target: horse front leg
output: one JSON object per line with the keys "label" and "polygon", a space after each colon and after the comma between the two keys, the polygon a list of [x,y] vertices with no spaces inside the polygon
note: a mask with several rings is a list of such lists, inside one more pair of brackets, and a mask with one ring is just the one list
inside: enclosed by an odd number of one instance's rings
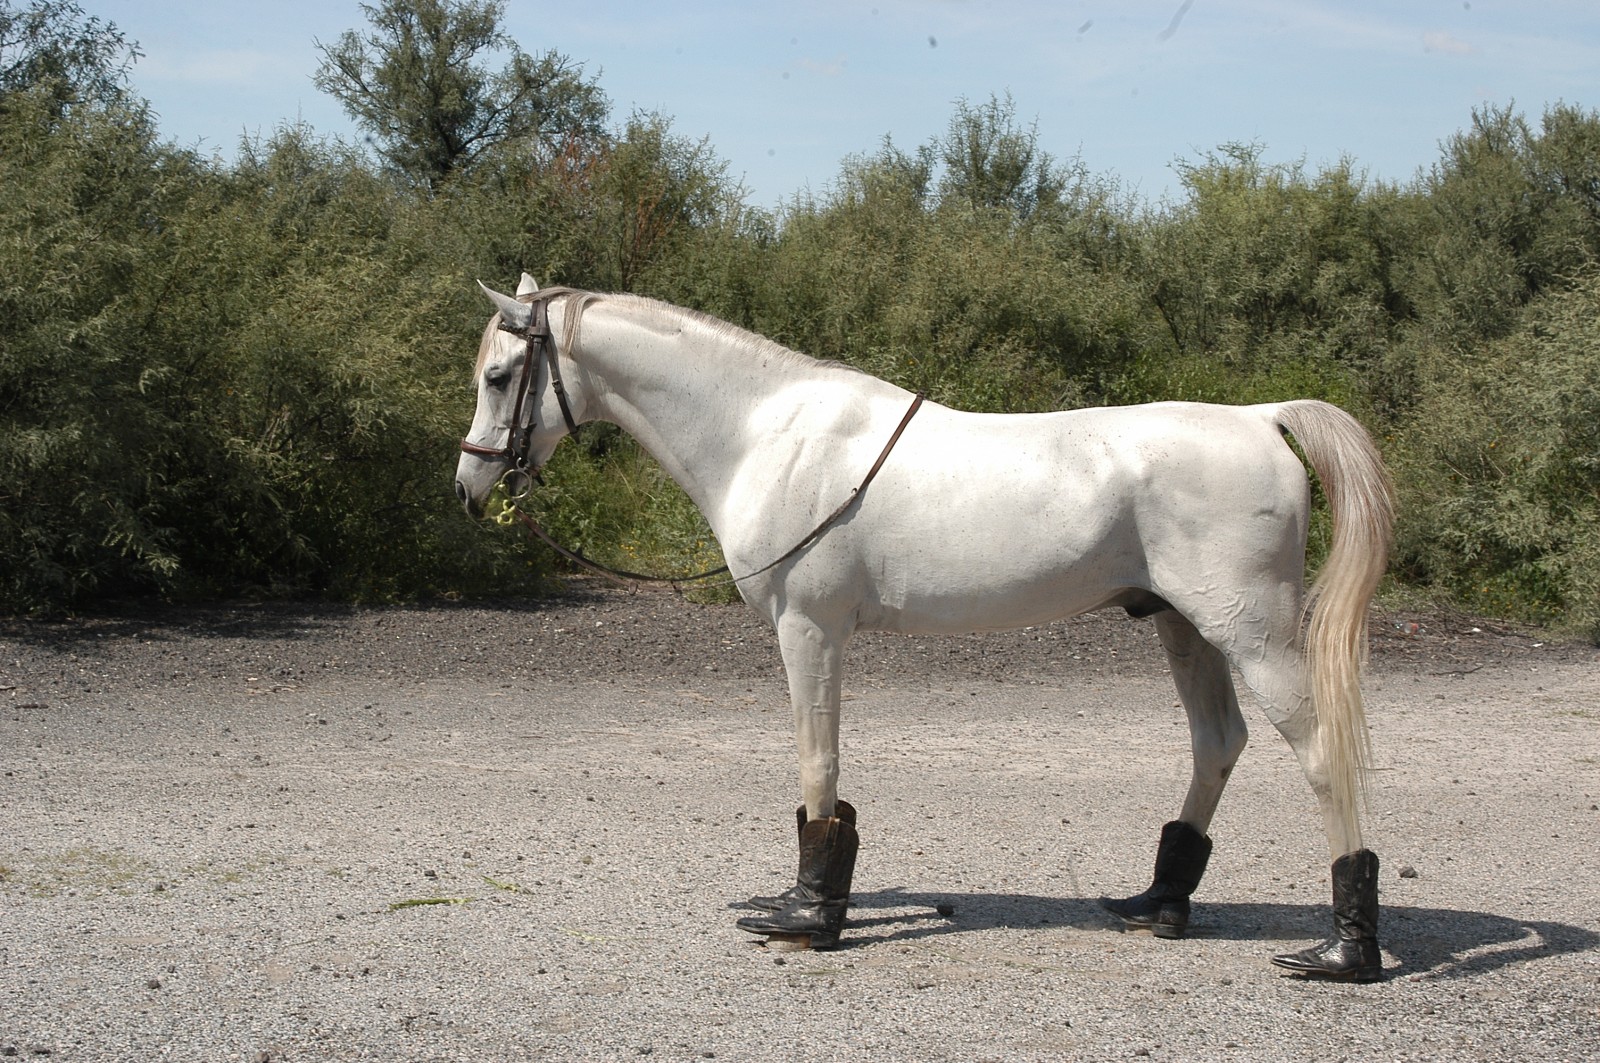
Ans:
{"label": "horse front leg", "polygon": [[1174,610],[1154,617],[1190,727],[1193,764],[1190,785],[1179,817],[1162,827],[1151,885],[1142,893],[1125,899],[1102,899],[1102,904],[1132,929],[1147,929],[1160,938],[1182,937],[1190,917],[1190,897],[1199,884],[1211,854],[1212,842],[1206,834],[1227,780],[1247,741],[1247,729],[1241,713],[1226,657],[1200,635],[1194,625]]}
{"label": "horse front leg", "polygon": [[796,812],[800,853],[795,885],[779,895],[751,897],[750,904],[771,913],[739,919],[737,925],[742,929],[803,947],[822,949],[835,947],[845,918],[858,843],[854,809],[837,798],[841,669],[845,634],[830,634],[805,617],[784,617],[777,626],[794,711],[803,803]]}

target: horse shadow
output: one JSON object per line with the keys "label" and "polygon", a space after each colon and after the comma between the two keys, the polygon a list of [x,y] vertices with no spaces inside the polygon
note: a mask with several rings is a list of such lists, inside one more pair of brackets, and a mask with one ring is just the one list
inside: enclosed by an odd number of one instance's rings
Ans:
{"label": "horse shadow", "polygon": [[[1386,966],[1386,977],[1410,976],[1422,980],[1450,980],[1474,977],[1536,959],[1579,953],[1600,947],[1600,932],[1556,921],[1520,919],[1491,913],[1385,904],[1380,915],[1380,938],[1388,954],[1399,962]],[[1067,928],[1121,932],[1122,921],[1105,910],[1097,899],[1048,897],[1000,893],[914,892],[893,888],[852,894],[847,932],[838,945],[843,949],[939,937],[995,928],[1028,929]],[[1324,939],[1332,928],[1327,904],[1196,902],[1187,934],[1189,938],[1272,942],[1298,948],[1305,942]]]}

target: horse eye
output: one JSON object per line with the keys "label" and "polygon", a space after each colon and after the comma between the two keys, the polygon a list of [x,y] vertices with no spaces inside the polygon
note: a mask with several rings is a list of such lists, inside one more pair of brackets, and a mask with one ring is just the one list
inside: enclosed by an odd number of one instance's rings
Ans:
{"label": "horse eye", "polygon": [[503,387],[510,378],[510,371],[503,365],[498,363],[488,367],[485,371],[484,376],[485,381],[490,387],[499,388]]}

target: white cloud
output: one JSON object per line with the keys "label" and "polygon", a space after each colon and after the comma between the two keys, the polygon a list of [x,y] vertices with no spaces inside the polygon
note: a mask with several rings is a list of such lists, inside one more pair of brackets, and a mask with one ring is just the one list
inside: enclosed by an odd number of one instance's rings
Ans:
{"label": "white cloud", "polygon": [[802,71],[825,77],[836,77],[842,75],[846,69],[846,59],[842,54],[831,60],[819,60],[807,57],[802,58],[796,61],[795,66]]}
{"label": "white cloud", "polygon": [[157,81],[201,86],[210,85],[234,87],[259,85],[273,76],[280,76],[285,67],[283,57],[248,49],[190,50],[177,57],[154,51],[141,60],[137,67],[137,79],[141,82]]}
{"label": "white cloud", "polygon": [[1475,50],[1473,46],[1447,32],[1439,31],[1434,31],[1423,34],[1423,43],[1426,51],[1455,55],[1465,55],[1472,54]]}

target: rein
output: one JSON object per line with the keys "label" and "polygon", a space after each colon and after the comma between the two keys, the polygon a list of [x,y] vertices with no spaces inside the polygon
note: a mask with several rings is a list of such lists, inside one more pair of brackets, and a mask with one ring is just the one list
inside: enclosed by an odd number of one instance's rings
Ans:
{"label": "rein", "polygon": [[565,559],[623,586],[633,583],[669,584],[675,589],[681,584],[693,583],[729,573],[727,578],[707,586],[734,585],[764,573],[790,559],[820,538],[833,524],[837,522],[877,475],[904,431],[924,401],[924,395],[918,393],[877,458],[858,486],[852,489],[843,502],[797,543],[778,557],[757,569],[740,576],[732,576],[730,568],[724,565],[693,575],[681,577],[652,576],[606,566],[560,544],[547,531],[512,500],[509,512],[534,535]]}

